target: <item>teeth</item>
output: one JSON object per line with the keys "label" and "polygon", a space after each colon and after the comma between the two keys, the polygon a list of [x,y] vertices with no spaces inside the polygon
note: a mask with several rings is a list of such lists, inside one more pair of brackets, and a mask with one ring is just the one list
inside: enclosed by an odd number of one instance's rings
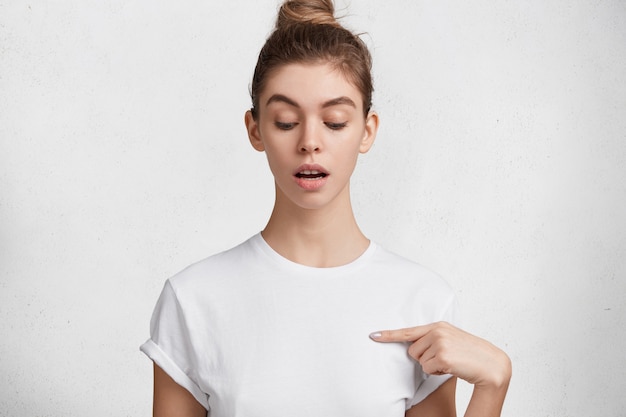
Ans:
{"label": "teeth", "polygon": [[305,170],[301,172],[301,174],[306,175],[314,175],[321,174],[321,172],[317,170]]}

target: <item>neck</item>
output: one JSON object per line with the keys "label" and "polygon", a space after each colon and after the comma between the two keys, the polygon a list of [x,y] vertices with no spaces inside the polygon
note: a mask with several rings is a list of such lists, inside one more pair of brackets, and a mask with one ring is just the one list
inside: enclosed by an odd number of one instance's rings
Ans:
{"label": "neck", "polygon": [[320,208],[310,209],[299,207],[290,200],[281,195],[277,189],[277,196],[273,211],[267,225],[262,233],[263,238],[273,249],[287,259],[300,264],[316,267],[330,267],[344,265],[358,258],[368,247],[369,241],[363,234],[357,224],[353,212],[348,191],[345,196]]}

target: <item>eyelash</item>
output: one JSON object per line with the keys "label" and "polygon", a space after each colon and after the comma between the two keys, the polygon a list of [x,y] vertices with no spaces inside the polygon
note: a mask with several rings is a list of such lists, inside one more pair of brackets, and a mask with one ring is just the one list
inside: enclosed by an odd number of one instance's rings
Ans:
{"label": "eyelash", "polygon": [[348,122],[338,123],[325,122],[325,125],[332,130],[340,130],[346,127]]}
{"label": "eyelash", "polygon": [[[292,129],[298,125],[298,123],[291,123],[281,122],[275,121],[275,125],[278,129],[287,131]],[[324,123],[329,129],[334,130],[340,130],[346,127],[347,126],[347,122],[340,123],[324,122]]]}
{"label": "eyelash", "polygon": [[289,123],[276,121],[275,124],[275,125],[278,129],[287,131],[292,129],[298,124],[296,123]]}

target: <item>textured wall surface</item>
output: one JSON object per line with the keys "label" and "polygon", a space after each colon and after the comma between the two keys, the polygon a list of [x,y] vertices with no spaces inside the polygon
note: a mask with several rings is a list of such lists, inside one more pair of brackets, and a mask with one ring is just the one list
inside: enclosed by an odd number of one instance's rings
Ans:
{"label": "textured wall surface", "polygon": [[[0,416],[149,416],[151,405],[151,364],[137,349],[147,337],[150,314],[165,279],[190,263],[241,241],[264,227],[273,199],[272,181],[263,156],[249,147],[242,121],[249,104],[247,90],[258,51],[271,28],[277,4],[276,0],[191,1],[103,0],[0,1],[0,393]],[[443,275],[458,292],[466,328],[505,348],[514,362],[514,375],[503,414],[509,416],[626,416],[626,398],[626,4],[622,1],[397,1],[351,0],[345,23],[364,34],[375,58],[375,106],[383,121],[375,148],[362,158],[353,181],[354,204],[363,231],[385,247],[423,263]],[[459,410],[469,398],[470,386],[460,385]]]}

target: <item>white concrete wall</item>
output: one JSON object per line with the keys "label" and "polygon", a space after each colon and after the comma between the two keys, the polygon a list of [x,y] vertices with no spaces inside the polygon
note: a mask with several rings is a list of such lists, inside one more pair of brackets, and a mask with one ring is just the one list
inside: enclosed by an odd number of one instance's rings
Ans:
{"label": "white concrete wall", "polygon": [[[188,264],[241,241],[262,228],[272,205],[272,182],[263,157],[249,147],[241,119],[249,103],[247,90],[256,56],[273,22],[276,0],[198,1],[99,0],[33,1],[0,1],[0,416],[149,416],[151,404],[151,364],[137,349],[147,337],[150,314],[164,280]],[[399,1],[351,0],[347,24],[366,33],[375,58],[376,105],[383,122],[378,141],[371,153],[363,157],[354,179],[354,200],[360,224],[371,238],[442,273],[457,290],[468,329],[502,346],[512,357],[515,373],[505,408],[506,416],[625,416],[626,410],[626,61],[626,3],[617,0],[477,1]],[[460,386],[460,409],[469,396],[469,386]]]}

